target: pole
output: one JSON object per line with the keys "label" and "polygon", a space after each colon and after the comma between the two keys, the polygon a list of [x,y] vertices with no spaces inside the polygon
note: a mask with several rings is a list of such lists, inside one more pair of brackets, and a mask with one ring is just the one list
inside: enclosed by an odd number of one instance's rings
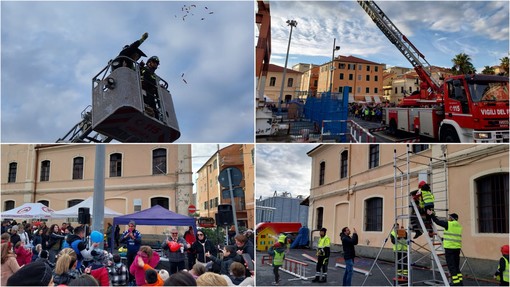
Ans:
{"label": "pole", "polygon": [[[96,147],[95,163],[94,182],[94,191],[92,213],[93,214],[92,221],[92,230],[97,231],[103,234],[104,229],[103,225],[104,217],[104,207],[105,193],[104,189],[105,185],[105,144],[97,144]],[[99,247],[102,249],[104,248],[104,243],[102,240]]]}
{"label": "pole", "polygon": [[332,88],[333,77],[334,61],[334,56],[335,50],[336,38],[334,38],[332,53],[332,58],[330,70],[329,81],[329,91],[331,94]]}
{"label": "pole", "polygon": [[[229,182],[230,195],[232,208],[234,224],[235,225],[236,235],[239,234],[238,224],[237,221],[236,208],[234,200],[233,192],[233,188],[231,174],[231,168],[228,168],[227,170]],[[228,230],[227,233],[228,235]]]}
{"label": "pole", "polygon": [[291,26],[291,28],[288,43],[287,52],[285,62],[285,66],[284,66],[282,82],[280,92],[278,104],[278,114],[281,114],[281,106],[285,81],[287,65],[288,61],[288,57],[290,48],[291,39],[292,35],[293,27],[297,26],[297,21],[293,20],[289,20],[288,19],[287,24]]}

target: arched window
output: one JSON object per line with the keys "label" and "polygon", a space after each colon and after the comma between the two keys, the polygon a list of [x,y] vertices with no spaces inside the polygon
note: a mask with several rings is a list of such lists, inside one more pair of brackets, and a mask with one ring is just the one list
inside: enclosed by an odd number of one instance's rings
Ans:
{"label": "arched window", "polygon": [[477,219],[478,231],[481,233],[509,233],[509,216],[508,212],[509,208],[509,172],[504,173],[496,173],[483,176],[475,180],[477,211],[478,215]]}
{"label": "arched window", "polygon": [[169,209],[169,199],[165,197],[153,197],[155,198],[151,198],[151,207],[157,205],[159,205],[165,208],[165,209]]}
{"label": "arched window", "polygon": [[40,181],[49,181],[50,171],[50,162],[49,160],[45,160],[41,162],[41,166]]}
{"label": "arched window", "polygon": [[110,155],[110,177],[120,177],[122,174],[122,154],[118,153],[115,153]]}
{"label": "arched window", "polygon": [[166,174],[167,170],[167,163],[166,165],[167,159],[167,150],[163,148],[153,150],[153,175],[162,174]]}
{"label": "arched window", "polygon": [[68,208],[76,205],[82,202],[84,200],[80,199],[74,199],[72,200],[68,200],[67,204],[68,206]]}
{"label": "arched window", "polygon": [[75,157],[73,160],[73,179],[83,179],[84,157]]}
{"label": "arched window", "polygon": [[15,202],[12,200],[8,200],[4,202],[4,211],[10,210],[14,208],[15,206]]}
{"label": "arched window", "polygon": [[17,163],[15,162],[13,162],[9,164],[9,170],[8,179],[8,183],[12,183],[16,182],[17,168]]}
{"label": "arched window", "polygon": [[374,197],[365,200],[365,217],[364,221],[365,231],[382,231],[383,207],[383,199],[380,197]]}
{"label": "arched window", "polygon": [[324,184],[325,172],[325,162],[321,162],[320,164],[319,179],[319,185],[323,185]]}
{"label": "arched window", "polygon": [[49,207],[49,201],[47,200],[39,200],[38,203],[40,203],[48,207]]}

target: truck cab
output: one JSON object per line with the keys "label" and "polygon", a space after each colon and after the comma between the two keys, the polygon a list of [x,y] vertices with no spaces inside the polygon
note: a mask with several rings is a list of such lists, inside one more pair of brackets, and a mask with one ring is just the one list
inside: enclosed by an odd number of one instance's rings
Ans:
{"label": "truck cab", "polygon": [[441,123],[440,132],[440,140],[444,142],[467,142],[490,143],[498,143],[509,142],[509,118],[510,114],[509,103],[509,81],[508,77],[487,75],[462,75],[450,77],[446,80],[444,86],[444,119]]}

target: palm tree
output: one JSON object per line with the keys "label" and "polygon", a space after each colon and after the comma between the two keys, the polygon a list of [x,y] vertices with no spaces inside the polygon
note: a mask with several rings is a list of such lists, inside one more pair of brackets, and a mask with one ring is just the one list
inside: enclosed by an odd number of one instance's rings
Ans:
{"label": "palm tree", "polygon": [[500,62],[500,67],[503,71],[504,75],[509,75],[509,57],[507,56],[500,59],[501,63]]}
{"label": "palm tree", "polygon": [[488,75],[493,75],[495,74],[495,70],[494,68],[489,66],[485,66],[483,71],[480,73]]}
{"label": "palm tree", "polygon": [[462,74],[469,74],[474,73],[477,71],[476,70],[471,62],[471,60],[470,56],[464,53],[460,53],[455,56],[452,60],[452,61],[454,65],[452,68],[452,72],[457,75]]}

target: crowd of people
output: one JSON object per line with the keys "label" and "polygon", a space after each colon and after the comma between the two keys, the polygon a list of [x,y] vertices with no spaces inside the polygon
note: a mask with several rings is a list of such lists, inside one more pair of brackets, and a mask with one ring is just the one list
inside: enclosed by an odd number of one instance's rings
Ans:
{"label": "crowd of people", "polygon": [[378,122],[382,122],[383,108],[391,105],[387,104],[377,104],[373,105],[356,103],[349,103],[349,115],[366,121]]}
{"label": "crowd of people", "polygon": [[[1,246],[1,286],[180,286],[254,286],[254,271],[246,267],[253,266],[254,246],[245,234],[238,234],[233,237],[235,243],[221,247],[208,239],[204,230],[194,230],[191,226],[182,237],[176,228],[171,229],[170,235],[161,246],[162,255],[150,246],[142,244],[142,235],[137,229],[134,221],[129,222],[127,230],[118,236],[119,246],[124,246],[128,249],[125,255],[117,252],[115,240],[96,231],[91,232],[83,225],[73,227],[65,222],[60,226],[56,224],[47,227],[45,222],[23,223],[4,221],[2,225]],[[100,243],[113,245],[111,251],[100,249]],[[105,229],[111,233],[113,226],[110,225]],[[99,240],[94,236],[94,232],[101,235]]]}

